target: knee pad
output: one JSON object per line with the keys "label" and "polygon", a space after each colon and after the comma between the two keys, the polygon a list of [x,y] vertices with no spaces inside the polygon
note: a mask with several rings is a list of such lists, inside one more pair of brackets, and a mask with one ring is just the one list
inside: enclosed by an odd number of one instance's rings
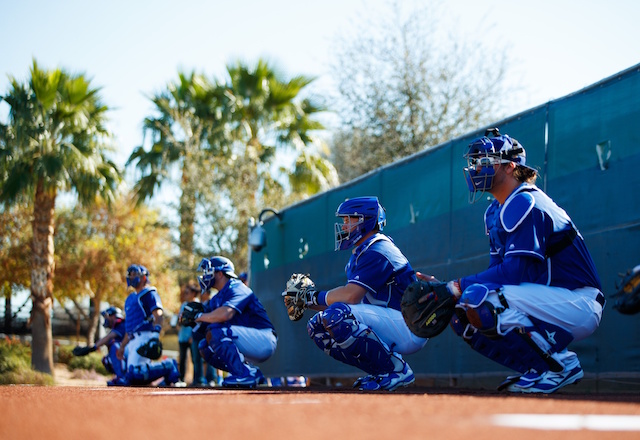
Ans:
{"label": "knee pad", "polygon": [[337,343],[345,342],[358,328],[359,324],[353,315],[349,306],[342,303],[334,303],[325,310],[314,315],[309,321],[307,325],[307,329],[309,336],[317,346],[328,354],[332,347]]}
{"label": "knee pad", "polygon": [[456,309],[462,308],[466,316],[466,320],[476,329],[489,338],[495,338],[499,337],[498,324],[498,314],[502,312],[505,308],[497,308],[490,302],[486,300],[491,291],[498,291],[500,286],[496,285],[491,285],[473,284],[466,288],[461,297]]}
{"label": "knee pad", "polygon": [[343,343],[355,333],[359,329],[359,324],[352,313],[350,308],[347,304],[341,303],[334,303],[322,312],[321,315],[322,325],[330,336],[338,343]]}

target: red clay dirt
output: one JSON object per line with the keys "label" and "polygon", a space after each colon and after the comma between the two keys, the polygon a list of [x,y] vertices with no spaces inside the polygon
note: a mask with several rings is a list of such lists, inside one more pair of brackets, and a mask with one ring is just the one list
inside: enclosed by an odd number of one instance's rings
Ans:
{"label": "red clay dirt", "polygon": [[[365,393],[319,385],[303,388],[267,388],[255,390],[243,390],[139,387],[135,388],[107,388],[101,380],[71,380],[67,377],[57,377],[60,386],[0,386],[0,440],[38,439],[57,440],[88,439],[134,439],[173,440],[209,438],[218,440],[237,439],[281,440],[286,439],[322,440],[333,439],[454,439],[493,440],[500,438],[530,440],[607,439],[640,439],[640,396],[633,394],[602,394],[558,393],[547,396],[515,396],[481,391],[418,387],[408,388],[402,391]],[[578,430],[564,427],[546,430],[497,426],[494,417],[498,414],[580,415],[580,420],[587,421],[591,416],[614,415],[632,416],[638,427],[625,431],[614,428],[590,427],[586,421]],[[543,419],[540,427],[548,422]]]}

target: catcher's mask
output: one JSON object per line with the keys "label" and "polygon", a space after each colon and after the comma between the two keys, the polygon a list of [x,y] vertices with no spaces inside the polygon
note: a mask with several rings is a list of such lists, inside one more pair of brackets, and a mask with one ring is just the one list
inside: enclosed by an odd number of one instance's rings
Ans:
{"label": "catcher's mask", "polygon": [[127,270],[127,274],[126,278],[127,282],[127,286],[130,287],[137,288],[143,279],[148,280],[149,273],[145,266],[135,264],[131,264]]}
{"label": "catcher's mask", "polygon": [[469,145],[468,150],[464,157],[467,161],[468,166],[463,169],[470,193],[469,200],[472,204],[479,199],[485,191],[490,190],[493,186],[496,169],[493,166],[512,162],[519,166],[530,168],[526,164],[526,153],[524,149],[517,140],[513,139],[507,135],[500,135],[498,128],[491,128],[486,131],[484,136],[473,140]]}
{"label": "catcher's mask", "polygon": [[202,273],[197,277],[202,292],[209,290],[213,285],[215,281],[214,278],[216,272],[221,272],[231,278],[239,278],[235,273],[234,264],[228,258],[221,256],[214,256],[210,258],[203,258],[198,267],[197,271]]}
{"label": "catcher's mask", "polygon": [[385,210],[379,202],[378,197],[356,197],[358,198],[348,199],[339,206],[336,212],[336,216],[342,219],[343,223],[335,222],[335,250],[345,250],[350,248],[363,237],[367,233],[376,229],[381,232],[386,224],[386,214]]}

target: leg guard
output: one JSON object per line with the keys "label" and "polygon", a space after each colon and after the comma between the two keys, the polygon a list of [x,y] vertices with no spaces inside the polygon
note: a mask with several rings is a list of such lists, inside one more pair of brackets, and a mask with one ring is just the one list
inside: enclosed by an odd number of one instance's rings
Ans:
{"label": "leg guard", "polygon": [[[451,321],[451,326],[455,333],[462,337],[475,351],[504,366],[519,372],[524,373],[532,368],[538,372],[551,371],[561,371],[565,367],[553,358],[552,354],[563,350],[572,340],[570,333],[554,325],[533,319],[534,326],[521,329],[514,329],[501,336],[488,336],[472,326],[468,319],[468,315],[462,308],[456,308],[456,312]],[[548,335],[547,339],[543,338],[542,334]]]}
{"label": "leg guard", "polygon": [[102,362],[106,369],[110,372],[114,374],[118,377],[124,377],[126,369],[124,361],[118,359],[116,354],[119,347],[120,347],[120,343],[113,343],[109,348],[108,354],[102,358]]}
{"label": "leg guard", "polygon": [[127,382],[133,385],[146,385],[159,378],[164,377],[167,384],[178,382],[180,377],[177,362],[173,359],[167,359],[160,362],[153,362],[146,364],[133,366],[129,366],[126,375]]}
{"label": "leg guard", "polygon": [[109,356],[107,355],[102,358],[102,363],[105,368],[109,373],[114,374],[116,374],[115,373],[112,362]]}
{"label": "leg guard", "polygon": [[354,366],[372,375],[378,375],[402,370],[405,364],[403,360],[391,352],[387,347],[370,328],[356,320],[348,305],[341,303],[335,303],[322,312],[315,315],[309,322],[307,327],[309,335],[319,348],[338,361]]}
{"label": "leg guard", "polygon": [[227,371],[235,376],[244,377],[253,374],[256,370],[244,362],[244,357],[239,351],[233,341],[232,331],[229,327],[217,326],[210,326],[207,334],[207,338],[200,341],[199,346],[200,352],[203,358],[213,367]]}

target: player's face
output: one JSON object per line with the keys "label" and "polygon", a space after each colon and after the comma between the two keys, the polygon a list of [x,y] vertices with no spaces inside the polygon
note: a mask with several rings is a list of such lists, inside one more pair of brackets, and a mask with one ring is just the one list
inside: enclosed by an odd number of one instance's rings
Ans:
{"label": "player's face", "polygon": [[360,218],[358,217],[351,217],[346,216],[342,217],[343,221],[342,230],[346,232],[351,232],[360,222]]}

